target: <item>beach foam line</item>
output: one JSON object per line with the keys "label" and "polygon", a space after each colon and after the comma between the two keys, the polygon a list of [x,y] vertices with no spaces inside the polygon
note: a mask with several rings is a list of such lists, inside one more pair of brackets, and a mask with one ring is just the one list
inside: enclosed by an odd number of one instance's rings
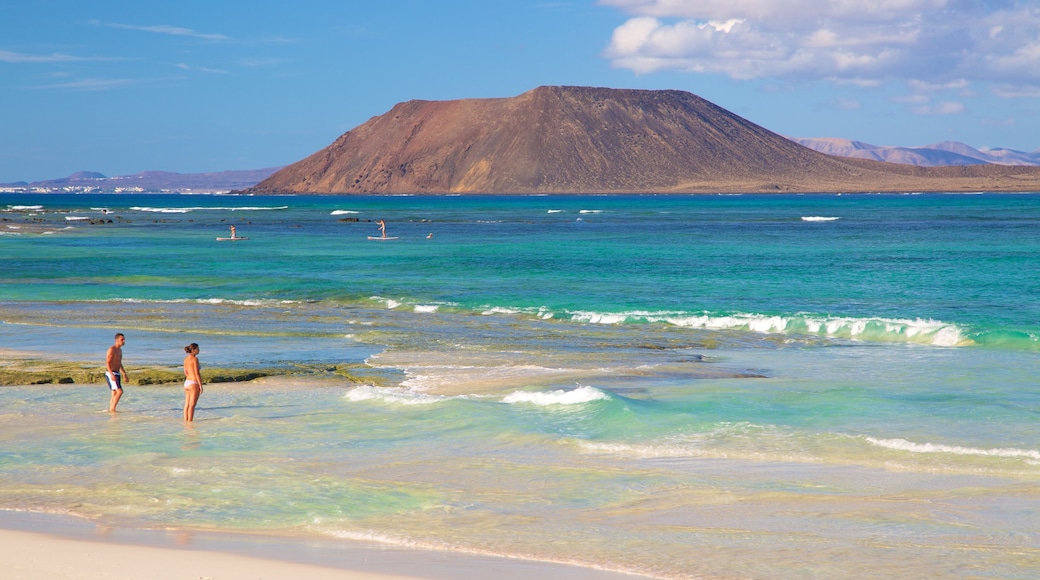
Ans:
{"label": "beach foam line", "polygon": [[825,222],[836,221],[840,219],[839,217],[813,216],[802,216],[801,219],[802,221],[811,222]]}
{"label": "beach foam line", "polygon": [[235,207],[204,207],[200,206],[188,207],[158,207],[134,206],[129,208],[130,210],[153,213],[172,213],[183,214],[198,211],[272,211],[288,209],[289,206],[275,206],[271,207],[257,206]]}
{"label": "beach foam line", "polygon": [[889,449],[914,453],[937,454],[945,454],[1010,458],[1022,458],[1040,461],[1040,451],[1028,449],[1008,448],[992,448],[988,449],[929,443],[915,443],[902,438],[888,439],[882,439],[871,437],[864,437],[865,440],[874,445]]}
{"label": "beach foam line", "polygon": [[596,388],[588,386],[581,386],[572,390],[556,390],[549,392],[516,391],[503,398],[503,403],[514,404],[524,403],[539,406],[564,405],[578,405],[600,400],[610,400],[610,395]]}
{"label": "beach foam line", "polygon": [[[519,574],[510,573],[510,568],[500,568],[508,578],[520,577],[541,578],[584,578],[590,580],[604,579],[620,580],[624,577],[656,578],[661,577],[649,572],[632,568],[603,566],[596,563],[582,561],[576,558],[549,558],[527,553],[511,553],[476,547],[463,546],[453,543],[406,538],[394,535],[367,531],[333,530],[320,533],[339,539],[356,542],[375,543],[395,547],[452,554],[456,556],[475,556],[519,563],[523,568]],[[490,567],[488,562],[484,562],[482,567],[473,569],[477,574],[466,572],[459,574],[460,569],[467,570],[456,565],[452,569],[451,578],[479,578],[496,576],[495,569]],[[430,566],[425,566],[422,571],[428,571]]]}
{"label": "beach foam line", "polygon": [[338,215],[357,214],[361,212],[350,210],[333,210],[330,215]]}
{"label": "beach foam line", "polygon": [[[795,336],[819,336],[850,339],[872,342],[898,342],[947,347],[972,346],[976,344],[963,329],[954,324],[930,319],[900,319],[876,317],[824,316],[807,313],[776,315],[741,313],[726,314],[706,312],[662,311],[639,311],[605,312],[574,310],[557,310],[547,307],[518,307],[483,305],[475,308],[483,316],[531,316],[546,320],[556,319],[595,324],[615,325],[630,324],[663,323],[679,327],[712,330],[740,330],[766,334],[785,334]],[[388,309],[397,309],[405,305],[420,313],[433,312],[433,305],[373,296],[369,299],[382,304]],[[437,306],[456,310],[460,305],[453,303],[445,303]]]}
{"label": "beach foam line", "polygon": [[391,404],[410,405],[426,405],[442,403],[455,399],[466,399],[472,397],[466,396],[447,396],[435,395],[419,392],[411,389],[399,387],[379,387],[368,385],[363,385],[351,389],[343,397],[352,402],[377,401]]}
{"label": "beach foam line", "polygon": [[235,299],[213,298],[189,299],[151,299],[129,298],[109,298],[107,299],[85,300],[81,302],[136,304],[196,304],[219,305],[254,306],[258,307],[297,304],[301,301],[278,299]]}
{"label": "beach foam line", "polygon": [[643,459],[719,459],[766,462],[786,462],[812,464],[823,463],[824,459],[807,451],[789,450],[760,450],[744,448],[721,448],[702,443],[691,442],[687,443],[633,444],[574,440],[580,449],[591,454]]}
{"label": "beach foam line", "polygon": [[808,314],[786,315],[771,315],[736,313],[727,315],[635,311],[618,313],[579,312],[571,312],[572,320],[601,324],[615,324],[649,322],[663,322],[679,327],[700,328],[714,330],[745,330],[768,334],[813,335],[883,342],[903,342],[927,344],[938,346],[966,346],[974,344],[956,325],[934,320],[840,317],[821,317]]}

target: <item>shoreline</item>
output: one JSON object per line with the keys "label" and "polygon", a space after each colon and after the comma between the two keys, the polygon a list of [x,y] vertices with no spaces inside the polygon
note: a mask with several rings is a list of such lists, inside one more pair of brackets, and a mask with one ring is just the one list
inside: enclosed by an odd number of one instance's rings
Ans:
{"label": "shoreline", "polygon": [[247,579],[304,577],[322,579],[473,580],[495,576],[496,580],[518,580],[535,577],[559,580],[622,580],[642,577],[573,565],[446,551],[439,551],[328,538],[173,528],[165,530],[106,526],[71,516],[0,509],[0,544],[6,547],[0,570],[7,579],[53,578],[58,579],[149,577],[157,580],[191,578]]}

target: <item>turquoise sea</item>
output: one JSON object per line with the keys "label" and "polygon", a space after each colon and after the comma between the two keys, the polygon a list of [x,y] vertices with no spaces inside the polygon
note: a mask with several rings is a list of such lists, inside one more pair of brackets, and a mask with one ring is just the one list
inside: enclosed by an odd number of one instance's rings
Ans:
{"label": "turquoise sea", "polygon": [[[181,387],[128,385],[117,415],[108,414],[104,384],[0,387],[0,509],[64,514],[122,527],[224,530],[337,539],[558,562],[661,578],[1036,578],[1040,566],[1040,195],[513,196],[353,197],[117,194],[104,195],[0,194],[0,359],[102,361],[115,332],[126,333],[125,366],[181,363],[184,344],[198,342],[205,380],[207,366],[308,368],[311,374],[207,385],[192,425],[181,422]],[[362,363],[370,365],[357,384],[322,369]],[[232,224],[247,240],[218,243]],[[381,218],[393,240],[373,240]]]}

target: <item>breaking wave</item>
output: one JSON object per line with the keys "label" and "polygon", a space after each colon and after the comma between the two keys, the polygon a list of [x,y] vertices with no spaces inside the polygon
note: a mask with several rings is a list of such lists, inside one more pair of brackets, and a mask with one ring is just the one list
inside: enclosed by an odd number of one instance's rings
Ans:
{"label": "breaking wave", "polygon": [[517,391],[506,396],[502,401],[510,404],[525,403],[539,406],[583,404],[599,400],[609,400],[610,396],[601,390],[587,386],[581,386],[576,389],[570,390],[557,390],[549,392],[539,392]]}
{"label": "breaking wave", "polygon": [[865,440],[874,445],[889,449],[913,453],[962,455],[1028,459],[1040,462],[1040,451],[1029,449],[1007,448],[996,448],[988,449],[929,443],[915,443],[902,438],[890,439],[880,439],[866,436]]}
{"label": "breaking wave", "polygon": [[571,314],[572,319],[589,323],[612,324],[647,322],[661,322],[680,327],[698,328],[716,330],[743,330],[760,333],[803,335],[809,335],[883,342],[902,342],[928,344],[936,346],[966,346],[974,344],[957,325],[939,321],[922,319],[900,319],[814,316],[809,314],[800,314],[788,316],[737,313],[728,315],[678,313],[631,312],[623,313],[576,312]]}

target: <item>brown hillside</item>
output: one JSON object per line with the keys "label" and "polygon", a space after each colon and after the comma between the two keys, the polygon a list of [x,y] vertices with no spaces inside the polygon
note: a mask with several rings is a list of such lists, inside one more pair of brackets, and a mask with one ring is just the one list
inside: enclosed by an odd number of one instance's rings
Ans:
{"label": "brown hillside", "polygon": [[512,98],[405,102],[342,135],[328,147],[281,170],[248,191],[255,193],[576,193],[916,191],[1040,191],[1040,168],[988,166],[923,168],[828,156],[808,149],[687,92],[632,90],[580,87],[541,87]]}

